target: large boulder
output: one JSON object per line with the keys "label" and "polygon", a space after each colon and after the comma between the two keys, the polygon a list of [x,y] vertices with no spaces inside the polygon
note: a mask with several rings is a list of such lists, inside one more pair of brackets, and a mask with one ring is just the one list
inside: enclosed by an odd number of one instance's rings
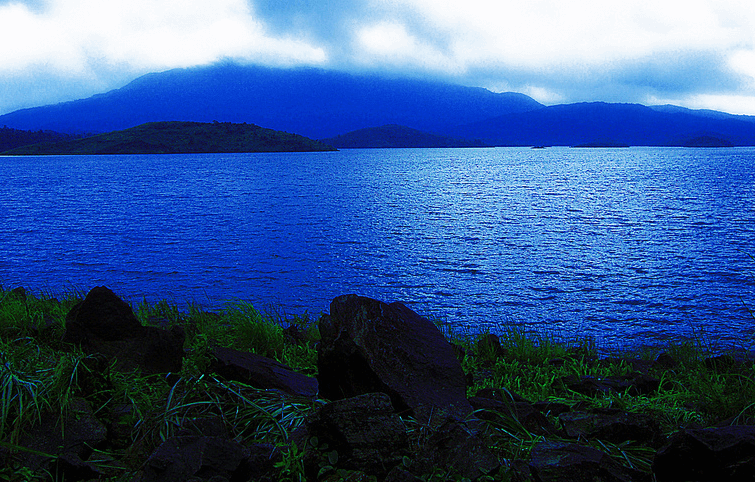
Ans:
{"label": "large boulder", "polygon": [[657,451],[653,464],[653,470],[658,482],[707,481],[717,480],[734,482],[755,481],[755,426],[730,426],[714,428],[683,430],[674,434],[666,445]]}
{"label": "large boulder", "polygon": [[433,323],[398,302],[387,304],[380,301],[355,295],[344,295],[333,299],[330,308],[330,315],[322,315],[319,324],[321,342],[318,347],[318,376],[321,397],[332,399],[346,398],[373,392],[388,393],[397,411],[414,415],[420,422],[428,422],[439,409],[462,418],[473,411],[466,398],[466,387],[464,374],[451,346]]}
{"label": "large boulder", "polygon": [[181,370],[185,335],[182,327],[174,327],[170,330],[142,326],[136,318],[130,306],[118,297],[106,287],[95,287],[90,291],[82,302],[74,306],[66,317],[66,331],[62,341],[80,346],[85,353],[100,353],[108,358],[117,360],[116,367],[122,370],[131,370],[139,368],[146,374],[176,372]]}
{"label": "large boulder", "polygon": [[296,372],[287,366],[269,358],[254,354],[223,347],[216,347],[211,351],[212,355],[211,369],[216,373],[229,380],[239,381],[260,389],[277,389],[292,395],[313,398],[318,394],[318,384],[316,379]]}

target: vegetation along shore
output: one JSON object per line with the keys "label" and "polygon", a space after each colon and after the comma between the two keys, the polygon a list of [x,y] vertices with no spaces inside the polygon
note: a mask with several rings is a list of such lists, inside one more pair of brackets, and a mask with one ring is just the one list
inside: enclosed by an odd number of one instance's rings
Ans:
{"label": "vegetation along shore", "polygon": [[703,338],[640,352],[619,352],[601,357],[589,339],[557,344],[550,336],[503,327],[497,335],[458,333],[401,305],[353,295],[338,296],[318,319],[261,312],[244,302],[235,302],[214,313],[189,305],[185,311],[168,302],[128,304],[106,287],[95,287],[87,293],[72,292],[62,296],[34,295],[21,288],[0,290],[0,480],[225,481],[441,481],[445,480],[514,481],[750,481],[755,477],[755,369],[753,359],[739,353],[713,353]]}

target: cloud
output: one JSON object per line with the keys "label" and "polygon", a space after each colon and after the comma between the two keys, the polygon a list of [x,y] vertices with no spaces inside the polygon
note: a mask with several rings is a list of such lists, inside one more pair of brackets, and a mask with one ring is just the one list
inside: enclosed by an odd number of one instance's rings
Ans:
{"label": "cloud", "polygon": [[[51,96],[56,90],[60,93],[79,93],[96,90],[72,87],[77,83],[84,83],[95,88],[106,86],[113,88],[126,77],[131,78],[152,71],[206,64],[223,59],[230,59],[281,66],[324,63],[328,57],[323,49],[293,37],[269,35],[264,24],[258,21],[245,0],[50,0],[46,2],[7,2],[0,5],[0,82],[5,105],[0,100],[0,111]],[[49,92],[49,84],[39,82],[44,78],[57,80],[58,88]]]}
{"label": "cloud", "polygon": [[106,90],[144,73],[229,59],[271,65],[317,65],[332,69],[430,77],[466,84],[527,93],[544,102],[567,102],[591,100],[649,102],[653,99],[676,99],[688,105],[732,99],[745,100],[755,96],[755,3],[736,0],[706,0],[668,1],[625,0],[620,2],[534,0],[525,2],[506,0],[161,0],[0,0],[0,100],[0,112],[7,111],[9,102],[28,104],[54,95],[39,79],[56,79],[60,98],[87,91]]}

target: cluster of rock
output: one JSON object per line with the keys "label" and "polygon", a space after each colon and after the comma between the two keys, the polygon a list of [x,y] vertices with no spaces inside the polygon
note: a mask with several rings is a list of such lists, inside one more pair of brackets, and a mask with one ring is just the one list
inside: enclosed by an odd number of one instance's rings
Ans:
{"label": "cluster of rock", "polygon": [[[599,481],[618,482],[651,481],[755,480],[755,426],[747,425],[680,430],[667,439],[651,416],[614,409],[588,409],[556,403],[528,401],[505,389],[482,389],[473,398],[466,397],[467,381],[453,346],[447,342],[435,325],[400,303],[386,303],[354,295],[335,297],[329,313],[319,321],[318,378],[305,376],[269,358],[220,347],[213,349],[211,372],[261,389],[275,389],[295,397],[328,399],[290,437],[302,455],[307,480],[336,480],[404,482],[423,480],[429,474],[453,480],[488,480],[499,475],[523,482]],[[95,288],[68,314],[65,340],[124,369],[138,368],[147,373],[177,372],[181,369],[184,334],[181,328],[164,329],[141,327],[128,306],[107,288]],[[244,444],[230,437],[221,421],[207,420],[188,425],[163,443],[145,460],[135,481],[276,480],[284,456],[279,448],[266,444]],[[70,481],[94,479],[104,476],[88,459],[94,449],[117,437],[118,427],[101,423],[83,400],[77,400],[62,421],[58,415],[28,431],[18,445],[56,456],[53,469]],[[614,391],[642,394],[657,391],[661,382],[647,374],[651,362],[633,360],[635,374],[619,377],[569,377],[556,381],[563,389],[586,394]],[[502,460],[490,446],[488,427],[508,421],[520,424],[537,437],[529,460]],[[651,473],[620,463],[590,442],[598,440],[619,444],[632,441],[657,450]],[[50,460],[37,453],[24,453],[28,467],[37,469]],[[481,342],[501,349],[494,334]],[[670,364],[675,362],[662,355],[654,364]]]}

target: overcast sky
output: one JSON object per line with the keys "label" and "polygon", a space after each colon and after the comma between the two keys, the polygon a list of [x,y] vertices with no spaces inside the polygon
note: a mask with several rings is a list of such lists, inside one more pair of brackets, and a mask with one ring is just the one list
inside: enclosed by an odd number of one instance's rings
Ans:
{"label": "overcast sky", "polygon": [[523,92],[546,104],[586,101],[635,102],[646,104],[670,104],[755,115],[755,2],[748,0],[496,0],[0,0],[0,112],[85,97],[117,88],[146,73],[227,60],[277,66],[306,65],[338,70],[419,76],[503,91]]}

